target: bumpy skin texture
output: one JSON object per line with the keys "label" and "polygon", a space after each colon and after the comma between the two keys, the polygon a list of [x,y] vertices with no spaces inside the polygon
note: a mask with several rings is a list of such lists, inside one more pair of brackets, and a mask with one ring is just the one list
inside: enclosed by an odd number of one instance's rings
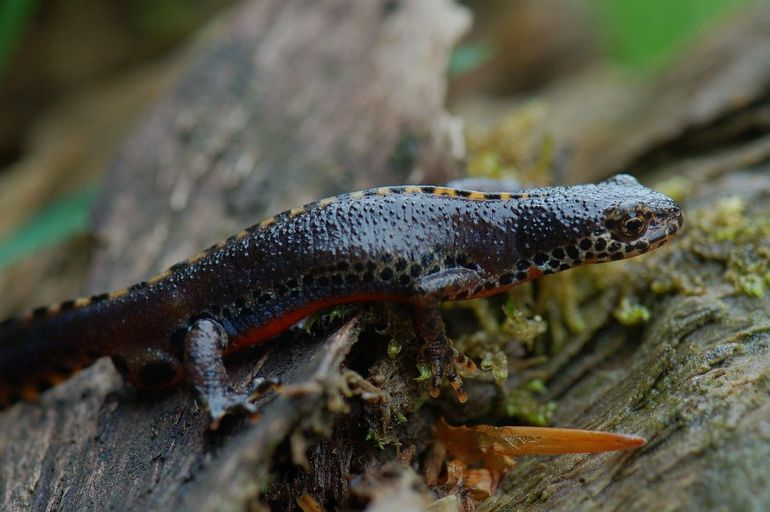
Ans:
{"label": "bumpy skin texture", "polygon": [[454,370],[455,361],[438,312],[439,302],[490,295],[542,275],[585,264],[620,259],[644,253],[668,241],[681,225],[683,215],[674,200],[640,185],[634,178],[622,174],[596,185],[534,189],[519,193],[485,193],[429,186],[388,187],[341,195],[281,213],[226,240],[152,278],[126,289],[38,309],[25,317],[0,323],[0,405],[31,397],[102,356],[111,356],[120,373],[142,389],[168,386],[188,377],[210,408],[227,412],[238,407],[248,410],[247,399],[229,388],[220,357],[276,336],[309,313],[332,304],[374,300],[390,300],[412,304],[416,330],[425,343],[425,354],[434,370],[433,393],[437,394],[442,377],[447,377],[462,401],[464,392]]}

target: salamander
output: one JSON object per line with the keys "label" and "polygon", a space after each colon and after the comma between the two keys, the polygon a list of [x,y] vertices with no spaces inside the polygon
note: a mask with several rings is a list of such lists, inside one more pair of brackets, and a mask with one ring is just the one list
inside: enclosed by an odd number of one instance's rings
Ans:
{"label": "salamander", "polygon": [[464,362],[448,340],[439,311],[441,301],[470,299],[499,293],[542,275],[563,271],[580,265],[624,259],[647,252],[667,242],[680,229],[683,214],[674,200],[641,185],[629,175],[618,175],[597,184],[490,193],[435,186],[394,186],[344,194],[286,211],[253,226],[134,286],[33,310],[25,316],[0,323],[0,405],[7,406],[21,399],[29,399],[99,358],[108,355],[123,377],[138,388],[161,389],[185,380],[191,384],[215,422],[230,412],[255,410],[248,392],[237,392],[229,382],[222,358],[275,337],[313,312],[332,305],[365,301],[394,301],[407,305],[432,373],[430,394],[436,397],[445,378],[461,402],[468,398],[456,370]]}

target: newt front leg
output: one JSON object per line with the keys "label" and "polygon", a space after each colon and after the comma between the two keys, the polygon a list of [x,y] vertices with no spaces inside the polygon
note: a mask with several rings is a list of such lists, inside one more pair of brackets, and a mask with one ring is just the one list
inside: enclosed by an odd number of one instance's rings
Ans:
{"label": "newt front leg", "polygon": [[[211,428],[216,429],[224,415],[238,413],[256,414],[257,409],[252,400],[250,393],[238,392],[234,388],[223,364],[223,354],[228,342],[228,337],[223,327],[216,321],[209,319],[201,319],[194,322],[186,334],[184,352],[184,367],[188,381],[194,388],[211,418]],[[258,384],[264,382],[263,378]]]}

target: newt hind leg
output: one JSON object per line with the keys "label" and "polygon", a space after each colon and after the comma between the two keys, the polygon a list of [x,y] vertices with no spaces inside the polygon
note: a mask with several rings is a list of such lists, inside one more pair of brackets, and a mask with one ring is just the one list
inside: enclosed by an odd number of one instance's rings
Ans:
{"label": "newt hind leg", "polygon": [[424,351],[430,364],[433,376],[431,394],[434,398],[438,397],[442,380],[446,378],[456,395],[459,402],[464,403],[468,398],[464,385],[457,372],[458,366],[472,372],[476,370],[475,364],[453,347],[450,339],[446,336],[444,324],[439,309],[441,300],[452,299],[463,293],[467,298],[478,287],[484,284],[483,276],[476,270],[465,268],[450,268],[421,278],[416,289],[416,296],[413,302],[413,321],[417,334],[425,342]]}
{"label": "newt hind leg", "polygon": [[264,388],[265,379],[260,379],[251,385],[249,392],[240,392],[234,389],[223,363],[223,354],[228,342],[228,337],[223,327],[213,319],[201,319],[194,322],[186,334],[184,352],[184,366],[187,379],[191,383],[211,418],[210,428],[215,431],[224,415],[240,413],[255,414],[257,409],[253,401]]}
{"label": "newt hind leg", "polygon": [[450,339],[446,336],[443,322],[439,310],[439,301],[427,301],[416,302],[413,314],[413,320],[417,334],[425,342],[424,349],[424,354],[427,358],[432,371],[431,396],[435,398],[439,395],[442,380],[446,378],[460,403],[465,403],[468,399],[466,389],[457,371],[458,366],[470,370],[476,370],[473,362],[454,348]]}

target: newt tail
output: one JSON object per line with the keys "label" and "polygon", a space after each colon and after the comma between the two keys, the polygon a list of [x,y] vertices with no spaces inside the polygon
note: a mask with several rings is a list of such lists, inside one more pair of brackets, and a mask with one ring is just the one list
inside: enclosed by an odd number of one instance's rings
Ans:
{"label": "newt tail", "polygon": [[499,293],[541,275],[562,271],[584,264],[623,259],[645,253],[667,242],[681,228],[682,212],[673,200],[640,185],[634,178],[621,174],[599,184],[489,193],[434,186],[383,187],[324,199],[280,214],[251,227],[139,284],[109,293],[64,302],[0,324],[0,406],[30,398],[99,358],[107,355],[125,378],[140,388],[161,388],[186,380],[197,390],[215,420],[234,410],[253,410],[247,394],[232,390],[221,357],[276,336],[308,314],[333,304],[379,300],[396,301],[409,305],[425,357],[433,370],[431,394],[437,395],[443,379],[447,379],[462,402],[467,398],[456,370],[458,358],[447,337],[438,307],[442,301],[467,299]]}

